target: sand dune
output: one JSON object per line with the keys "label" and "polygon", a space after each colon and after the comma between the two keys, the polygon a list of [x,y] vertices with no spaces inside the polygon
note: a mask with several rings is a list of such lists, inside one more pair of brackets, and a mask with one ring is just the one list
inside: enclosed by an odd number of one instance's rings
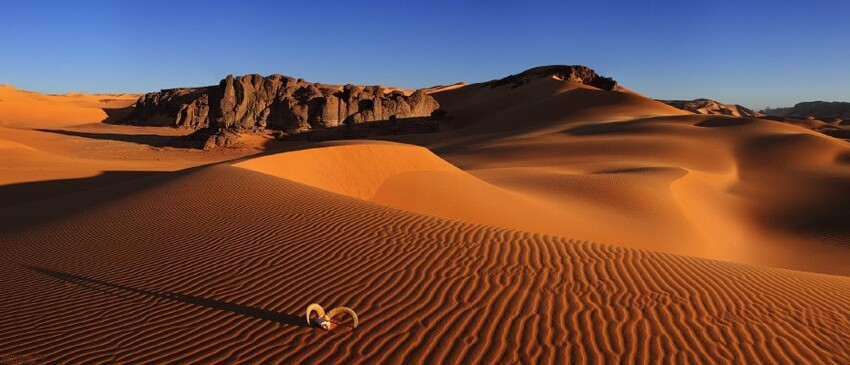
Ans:
{"label": "sand dune", "polygon": [[[2,272],[11,284],[0,287],[0,305],[6,313],[0,320],[0,352],[40,354],[48,362],[122,363],[239,362],[378,362],[415,363],[424,361],[473,363],[514,362],[539,363],[588,362],[786,362],[847,363],[850,326],[846,304],[850,297],[850,282],[847,278],[754,267],[615,247],[458,222],[403,211],[337,195],[268,175],[226,165],[165,176],[158,176],[18,208],[17,220],[33,220],[22,229],[7,230],[2,236]],[[342,327],[331,333],[303,327],[301,312],[312,301],[356,307],[362,322],[356,331]],[[43,207],[79,202],[94,203],[82,212],[44,218]],[[218,194],[196,194],[204,189]]]}
{"label": "sand dune", "polygon": [[320,145],[314,148],[257,158],[235,164],[235,166],[276,176],[346,196],[378,203],[399,209],[459,220],[509,228],[559,234],[567,234],[569,225],[561,225],[563,220],[562,211],[559,207],[518,193],[493,186],[459,169],[436,156],[425,148],[409,145],[373,141],[369,142],[339,142]]}
{"label": "sand dune", "polygon": [[[78,95],[40,96],[6,89],[2,92],[44,107],[22,111],[0,127],[0,221],[0,363],[13,358],[52,363],[792,363],[850,364],[850,266],[850,237],[846,226],[850,179],[850,147],[844,142],[798,126],[766,120],[693,115],[626,90],[606,91],[562,80],[540,79],[514,88],[460,84],[428,90],[452,116],[437,134],[393,137],[397,142],[267,143],[261,156],[256,149],[188,150],[170,143],[180,130],[78,123],[103,116],[100,101],[68,102]],[[310,302],[353,307],[361,319],[355,330],[343,324],[331,332],[307,327],[302,313]]]}
{"label": "sand dune", "polygon": [[128,94],[92,94],[72,93],[60,95],[43,94],[29,91],[20,90],[8,85],[0,85],[0,126],[16,126],[37,124],[43,127],[56,127],[86,123],[100,122],[108,118],[110,113],[118,113],[135,103],[140,95]]}
{"label": "sand dune", "polygon": [[693,115],[635,94],[598,90],[571,82],[543,79],[517,88],[467,86],[432,94],[456,119],[442,134],[404,137],[395,140],[423,145],[454,165],[495,186],[541,200],[561,208],[561,226],[571,231],[567,234],[544,228],[535,231],[652,250],[752,264],[849,275],[850,233],[847,226],[850,173],[846,159],[850,149],[846,142],[772,120]]}

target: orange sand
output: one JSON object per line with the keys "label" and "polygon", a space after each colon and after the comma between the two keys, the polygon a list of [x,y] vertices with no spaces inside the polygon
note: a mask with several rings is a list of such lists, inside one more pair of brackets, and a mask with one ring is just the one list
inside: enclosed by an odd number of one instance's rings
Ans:
{"label": "orange sand", "polygon": [[[400,143],[377,141],[339,142],[310,145],[267,144],[264,154],[218,163],[257,152],[248,148],[204,153],[166,146],[177,130],[103,125],[71,126],[71,122],[38,115],[13,120],[0,129],[1,198],[0,255],[0,356],[32,356],[49,363],[796,363],[850,364],[850,276],[847,228],[850,145],[798,126],[763,120],[692,115],[630,92],[608,92],[557,80],[542,80],[516,88],[480,88],[475,84],[433,89],[433,94],[454,117],[439,134],[395,137]],[[358,329],[341,326],[330,332],[307,327],[302,313],[310,302],[353,307],[361,318]]]}

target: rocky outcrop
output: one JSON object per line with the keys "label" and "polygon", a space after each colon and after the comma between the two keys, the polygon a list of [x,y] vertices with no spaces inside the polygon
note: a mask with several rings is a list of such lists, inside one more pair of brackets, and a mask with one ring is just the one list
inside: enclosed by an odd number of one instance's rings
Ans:
{"label": "rocky outcrop", "polygon": [[261,131],[269,129],[281,131],[287,134],[296,134],[314,130],[367,122],[431,116],[440,106],[434,98],[420,90],[407,95],[400,91],[389,91],[381,86],[329,85],[307,82],[303,80],[281,75],[264,76],[253,74],[242,76],[228,76],[215,87],[168,89],[147,94],[141,97],[129,117],[121,122],[129,124],[152,126],[173,126],[197,129],[196,137],[207,139],[206,147],[230,144],[239,133]]}
{"label": "rocky outcrop", "polygon": [[378,86],[361,87],[352,85],[336,86],[311,83],[281,75],[261,76],[257,74],[235,77],[229,76],[210,92],[210,128],[241,131],[271,129],[294,133],[358,123],[373,121],[430,116],[440,105],[430,96],[421,91],[417,91],[408,96],[399,91],[387,92],[385,88]]}
{"label": "rocky outcrop", "polygon": [[724,115],[742,117],[760,117],[762,114],[737,104],[725,104],[712,100],[703,98],[692,100],[658,100],[671,106],[698,114],[717,115]]}
{"label": "rocky outcrop", "polygon": [[195,129],[208,127],[208,95],[210,87],[188,88],[166,89],[156,92],[148,93],[138,99],[133,110],[127,118],[121,122],[127,124],[149,126],[166,126],[183,127]]}
{"label": "rocky outcrop", "polygon": [[603,90],[614,91],[618,89],[618,85],[616,81],[611,78],[598,75],[595,71],[587,67],[579,65],[555,65],[551,66],[546,66],[536,67],[517,74],[506,77],[501,79],[488,82],[483,84],[495,87],[495,86],[512,85],[513,88],[535,80],[543,78],[554,78],[560,80],[575,82],[595,87]]}
{"label": "rocky outcrop", "polygon": [[779,115],[777,116],[796,117],[803,118],[807,117],[822,118],[839,118],[846,119],[850,118],[850,102],[835,102],[813,101],[811,102],[802,102],[797,104],[792,108],[785,110],[784,115]]}

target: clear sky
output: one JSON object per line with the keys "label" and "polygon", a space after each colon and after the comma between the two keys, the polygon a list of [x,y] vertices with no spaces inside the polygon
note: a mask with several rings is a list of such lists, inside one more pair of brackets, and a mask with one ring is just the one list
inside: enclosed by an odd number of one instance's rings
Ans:
{"label": "clear sky", "polygon": [[0,0],[0,83],[43,92],[143,92],[173,87],[212,85],[228,74],[280,73],[324,83],[381,84],[414,88],[465,81],[476,82],[502,77],[535,66],[547,64],[583,64],[619,81],[622,85],[655,98],[711,98],[757,108],[788,105],[807,100],[850,101],[850,0],[670,1],[461,1],[259,1],[16,1]]}

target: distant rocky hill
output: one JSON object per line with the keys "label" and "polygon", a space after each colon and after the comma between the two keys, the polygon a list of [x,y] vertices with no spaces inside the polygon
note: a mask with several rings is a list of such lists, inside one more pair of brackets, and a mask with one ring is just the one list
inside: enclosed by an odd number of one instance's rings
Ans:
{"label": "distant rocky hill", "polygon": [[513,75],[500,79],[487,82],[482,84],[495,87],[497,86],[510,85],[516,87],[534,80],[546,77],[553,77],[560,80],[575,82],[584,84],[604,90],[612,91],[618,88],[617,82],[611,78],[598,75],[594,70],[585,66],[577,65],[551,65],[549,66],[542,66],[529,69],[518,74]]}
{"label": "distant rocky hill", "polygon": [[793,107],[787,108],[781,108],[767,109],[763,111],[765,114],[782,117],[792,117],[803,118],[807,117],[822,118],[839,118],[846,119],[850,118],[850,102],[836,102],[812,101],[810,102],[802,102],[797,104]]}
{"label": "distant rocky hill", "polygon": [[744,117],[760,117],[762,114],[737,104],[725,104],[709,99],[700,98],[693,100],[658,100],[677,108],[699,114],[720,115],[724,115]]}
{"label": "distant rocky hill", "polygon": [[280,75],[263,76],[252,74],[243,76],[228,76],[216,86],[193,88],[168,89],[146,94],[139,99],[134,110],[122,123],[137,125],[186,127],[200,130],[198,136],[208,136],[211,140],[206,144],[226,145],[230,139],[221,137],[251,131],[278,130],[288,134],[295,134],[321,129],[366,122],[430,116],[440,106],[434,98],[420,90],[407,95],[400,91],[392,91],[380,86],[326,85]]}

